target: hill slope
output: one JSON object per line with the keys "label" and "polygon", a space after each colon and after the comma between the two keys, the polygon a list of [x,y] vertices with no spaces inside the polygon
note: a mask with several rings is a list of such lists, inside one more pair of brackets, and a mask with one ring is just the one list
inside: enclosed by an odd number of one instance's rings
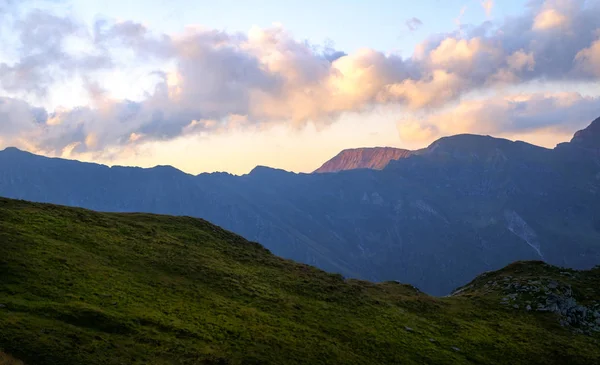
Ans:
{"label": "hill slope", "polygon": [[[423,364],[499,363],[518,364],[589,364],[600,362],[600,348],[597,333],[574,335],[574,328],[559,326],[559,318],[553,313],[517,311],[500,304],[496,293],[482,295],[475,300],[467,295],[436,299],[421,293],[411,287],[393,282],[377,284],[354,280],[345,280],[312,267],[278,258],[262,247],[199,219],[141,214],[119,214],[97,213],[86,210],[0,199],[0,348],[32,364],[313,364]],[[571,278],[574,292],[583,292],[588,285],[597,291],[586,295],[598,295],[599,275],[597,271],[577,272],[579,282]],[[550,274],[558,269],[548,268]]]}
{"label": "hill slope", "polygon": [[375,147],[371,148],[365,148],[347,149],[342,151],[337,155],[324,163],[321,167],[313,172],[318,173],[337,172],[346,170],[361,169],[371,169],[380,170],[386,167],[390,161],[408,157],[414,153],[411,151],[402,149],[387,147]]}

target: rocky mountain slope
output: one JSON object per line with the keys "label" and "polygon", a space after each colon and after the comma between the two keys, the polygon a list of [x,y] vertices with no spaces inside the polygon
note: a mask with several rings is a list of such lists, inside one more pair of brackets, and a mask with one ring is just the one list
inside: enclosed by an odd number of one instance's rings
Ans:
{"label": "rocky mountain slope", "polygon": [[534,262],[520,262],[512,264],[496,272],[490,272],[480,275],[472,282],[465,286],[454,291],[453,296],[459,296],[471,298],[488,298],[495,297],[499,299],[499,303],[509,309],[528,312],[545,312],[552,313],[562,326],[570,328],[574,333],[587,334],[591,335],[600,332],[600,288],[596,285],[600,277],[600,266],[589,272],[584,272],[551,266],[539,261]]}
{"label": "rocky mountain slope", "polygon": [[[16,150],[0,151],[0,196],[84,207],[100,211],[145,212],[201,217],[252,240],[262,243],[275,254],[347,276],[375,281],[401,280],[434,295],[445,295],[483,271],[496,270],[516,260],[542,260],[555,265],[584,269],[600,264],[600,155],[577,138],[554,149],[545,149],[526,143],[475,135],[460,135],[440,139],[418,154],[392,162],[383,170],[361,169],[328,174],[296,174],[259,166],[248,175],[236,176],[221,173],[192,176],[169,167],[147,169],[103,166],[37,156]],[[597,137],[597,121],[579,135]]]}
{"label": "rocky mountain slope", "polygon": [[[520,263],[478,278],[459,293],[445,298],[432,298],[409,286],[390,281],[378,284],[349,279],[274,256],[264,248],[200,219],[142,214],[97,213],[86,210],[0,199],[0,354],[7,353],[32,365],[116,364],[547,364],[594,364],[600,362],[600,336],[592,319],[598,317],[600,270],[573,271],[536,263]],[[552,303],[556,291],[568,303],[565,316],[549,304],[546,310],[528,310],[524,307],[528,300]],[[534,300],[526,295],[538,287]],[[511,296],[515,290],[523,296]]]}
{"label": "rocky mountain slope", "polygon": [[392,161],[411,156],[414,152],[407,150],[388,147],[375,147],[373,148],[367,148],[347,149],[342,151],[337,155],[323,164],[321,167],[314,171],[316,173],[337,172],[346,170],[361,169],[365,168],[370,169],[380,170],[384,168]]}

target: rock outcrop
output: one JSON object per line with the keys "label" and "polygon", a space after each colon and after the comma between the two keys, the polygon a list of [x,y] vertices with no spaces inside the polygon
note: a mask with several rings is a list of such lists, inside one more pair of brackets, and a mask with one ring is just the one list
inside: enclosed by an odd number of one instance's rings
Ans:
{"label": "rock outcrop", "polygon": [[337,155],[325,163],[318,169],[313,172],[315,173],[338,172],[340,171],[359,169],[364,168],[369,169],[380,170],[384,168],[392,161],[411,156],[414,151],[388,147],[376,147],[372,148],[367,148],[347,149],[342,151]]}
{"label": "rock outcrop", "polygon": [[[530,312],[545,312],[554,314],[559,324],[577,333],[592,334],[600,331],[600,302],[597,295],[598,291],[596,285],[600,272],[598,268],[591,271],[578,271],[574,270],[556,271],[560,269],[540,262],[512,264],[513,268],[521,266],[521,270],[514,270],[491,277],[481,276],[470,284],[453,292],[452,296],[473,295],[499,298],[499,304],[510,310],[518,310]],[[522,276],[518,273],[533,269],[538,271],[538,275]]]}

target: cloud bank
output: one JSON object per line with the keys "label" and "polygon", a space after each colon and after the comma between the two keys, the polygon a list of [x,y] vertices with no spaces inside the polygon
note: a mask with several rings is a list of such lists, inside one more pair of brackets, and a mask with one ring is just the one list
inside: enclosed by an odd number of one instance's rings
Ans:
{"label": "cloud bank", "polygon": [[583,123],[588,123],[598,117],[600,110],[600,97],[587,97],[575,92],[557,92],[559,93],[511,94],[500,97],[464,101],[450,107],[439,110],[420,118],[410,116],[399,122],[398,127],[401,138],[405,140],[419,140],[429,142],[436,138],[455,134],[470,133],[499,136],[500,135],[521,135],[542,130],[565,134],[570,134],[574,126],[579,126]]}
{"label": "cloud bank", "polygon": [[[417,138],[459,131],[494,133],[568,125],[574,116],[600,115],[599,100],[575,94],[545,94],[470,100],[469,95],[483,91],[518,86],[532,81],[582,83],[599,82],[600,72],[600,2],[579,0],[531,1],[524,15],[507,19],[497,24],[490,21],[474,26],[463,26],[457,31],[433,36],[418,45],[411,57],[403,58],[367,48],[348,54],[329,47],[320,47],[294,39],[281,25],[266,29],[254,28],[247,33],[232,33],[192,26],[179,34],[157,34],[140,23],[99,20],[90,28],[74,19],[34,10],[11,23],[19,45],[14,62],[0,62],[0,87],[8,96],[0,98],[0,144],[22,146],[49,154],[102,151],[110,147],[129,146],[150,141],[167,140],[192,133],[219,133],[232,128],[263,128],[275,123],[286,123],[296,128],[309,123],[327,125],[346,112],[367,111],[378,105],[402,105],[408,117],[399,128],[402,138]],[[139,101],[112,99],[99,85],[97,73],[121,68],[123,63],[149,62],[166,66],[152,72],[157,84]],[[73,109],[46,111],[21,100],[22,94],[42,97],[50,92],[57,81],[81,79],[92,103]],[[494,2],[484,1],[481,5],[490,12]],[[407,27],[417,27],[419,22],[409,21]]]}

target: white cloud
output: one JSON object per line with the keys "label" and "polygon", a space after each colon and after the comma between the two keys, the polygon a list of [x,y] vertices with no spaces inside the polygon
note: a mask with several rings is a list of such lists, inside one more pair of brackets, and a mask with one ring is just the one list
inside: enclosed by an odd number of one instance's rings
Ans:
{"label": "white cloud", "polygon": [[[593,43],[590,47],[584,49],[577,53],[575,59],[581,69],[590,74],[600,77],[600,35],[598,40]],[[598,33],[600,34],[600,30]]]}
{"label": "white cloud", "polygon": [[491,15],[494,4],[494,1],[492,0],[481,0],[481,4],[486,13],[486,14],[489,18]]}
{"label": "white cloud", "polygon": [[[403,100],[409,108],[414,109],[424,108],[430,106],[437,107],[441,106],[447,101],[456,98],[460,93],[468,88],[468,81],[462,78],[455,73],[451,73],[444,70],[437,69],[430,74],[416,81],[412,80],[406,80],[400,83],[396,83],[388,86],[388,90],[389,100]],[[381,101],[387,101],[385,98]]]}
{"label": "white cloud", "polygon": [[[428,143],[440,137],[457,134],[468,133],[508,137],[513,139],[517,136],[530,135],[541,131],[547,135],[549,141],[565,141],[564,136],[571,134],[573,130],[581,129],[586,126],[600,114],[600,97],[591,97],[572,92],[556,93],[512,94],[474,100],[466,100],[455,105],[423,115],[407,116],[398,122],[398,129],[400,137],[403,141]],[[549,147],[555,147],[542,141],[538,141]],[[552,138],[553,134],[560,138]]]}
{"label": "white cloud", "polygon": [[547,9],[537,14],[534,20],[533,29],[538,30],[545,30],[563,27],[568,26],[570,19],[566,16],[555,9]]}
{"label": "white cloud", "polygon": [[0,62],[0,89],[10,92],[24,91],[37,96],[45,96],[54,82],[63,78],[67,78],[111,67],[112,63],[109,55],[100,48],[96,48],[91,52],[72,52],[68,43],[74,39],[88,43],[92,41],[87,29],[78,21],[70,17],[57,16],[37,9],[30,12],[24,17],[13,22],[13,29],[17,34],[20,44],[18,48],[18,60],[12,63]]}
{"label": "white cloud", "polygon": [[522,50],[518,50],[508,57],[507,60],[508,65],[512,70],[519,71],[526,69],[533,72],[535,65],[535,58],[532,52],[526,53]]}

